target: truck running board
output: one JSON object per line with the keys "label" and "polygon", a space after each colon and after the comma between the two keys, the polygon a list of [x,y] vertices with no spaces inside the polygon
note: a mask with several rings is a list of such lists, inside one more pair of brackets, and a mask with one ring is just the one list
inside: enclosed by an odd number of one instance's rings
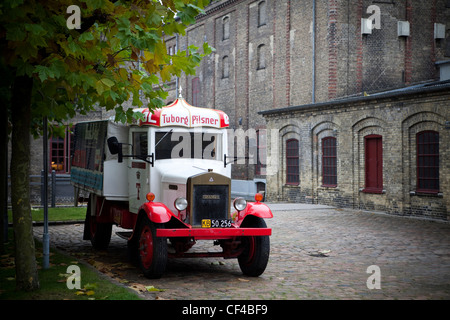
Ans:
{"label": "truck running board", "polygon": [[[157,229],[157,237],[193,237],[199,239],[221,239],[233,237],[250,236],[271,236],[271,228],[202,228],[182,228],[180,229]],[[126,240],[130,239],[133,233],[132,231],[119,231],[115,233],[121,238]]]}

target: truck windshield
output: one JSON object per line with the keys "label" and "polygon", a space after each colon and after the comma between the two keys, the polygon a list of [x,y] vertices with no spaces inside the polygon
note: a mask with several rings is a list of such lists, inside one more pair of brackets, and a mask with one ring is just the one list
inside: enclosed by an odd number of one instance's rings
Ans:
{"label": "truck windshield", "polygon": [[156,160],[184,158],[219,160],[221,150],[219,150],[222,139],[222,134],[218,133],[176,132],[167,131],[163,132],[155,132],[155,143],[159,143],[155,147]]}

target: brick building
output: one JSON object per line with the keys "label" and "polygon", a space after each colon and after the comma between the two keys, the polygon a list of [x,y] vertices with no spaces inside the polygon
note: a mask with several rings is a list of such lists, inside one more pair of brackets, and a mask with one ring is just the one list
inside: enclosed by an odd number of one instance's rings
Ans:
{"label": "brick building", "polygon": [[274,201],[286,201],[327,204],[340,207],[348,207],[382,211],[394,214],[423,216],[447,220],[449,216],[450,200],[450,109],[450,81],[441,81],[367,96],[347,98],[320,103],[290,107],[261,112],[267,118],[268,131],[271,136],[268,140],[267,199]]}

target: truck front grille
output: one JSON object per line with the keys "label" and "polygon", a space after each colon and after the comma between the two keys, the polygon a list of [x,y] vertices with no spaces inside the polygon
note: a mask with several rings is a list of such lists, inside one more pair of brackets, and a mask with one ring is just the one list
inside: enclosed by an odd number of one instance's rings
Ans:
{"label": "truck front grille", "polygon": [[201,226],[202,219],[228,219],[229,215],[229,185],[194,185],[193,202],[191,213],[192,226]]}

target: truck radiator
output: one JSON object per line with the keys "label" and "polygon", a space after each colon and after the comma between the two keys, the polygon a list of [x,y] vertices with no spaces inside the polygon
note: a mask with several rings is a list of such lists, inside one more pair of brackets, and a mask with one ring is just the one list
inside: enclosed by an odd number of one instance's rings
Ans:
{"label": "truck radiator", "polygon": [[202,219],[229,219],[229,185],[193,185],[193,203],[191,213],[191,224],[194,226],[201,226],[202,222]]}

